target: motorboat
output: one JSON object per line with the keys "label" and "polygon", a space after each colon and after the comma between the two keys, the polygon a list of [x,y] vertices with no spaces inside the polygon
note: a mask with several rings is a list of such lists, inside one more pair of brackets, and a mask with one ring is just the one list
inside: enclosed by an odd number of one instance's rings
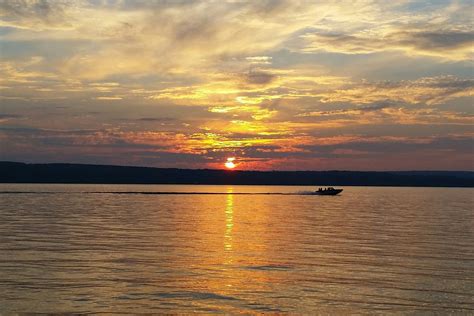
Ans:
{"label": "motorboat", "polygon": [[329,188],[320,188],[316,191],[312,192],[312,195],[336,195],[342,192],[344,190],[342,189],[336,189],[332,187],[327,187]]}

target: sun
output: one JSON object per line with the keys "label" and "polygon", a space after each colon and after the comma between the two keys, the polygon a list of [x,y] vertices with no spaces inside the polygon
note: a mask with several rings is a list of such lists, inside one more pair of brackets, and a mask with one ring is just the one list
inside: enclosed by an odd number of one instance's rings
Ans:
{"label": "sun", "polygon": [[226,168],[230,169],[234,169],[236,166],[234,162],[232,162],[236,159],[233,157],[229,157],[225,163],[226,164],[224,164]]}

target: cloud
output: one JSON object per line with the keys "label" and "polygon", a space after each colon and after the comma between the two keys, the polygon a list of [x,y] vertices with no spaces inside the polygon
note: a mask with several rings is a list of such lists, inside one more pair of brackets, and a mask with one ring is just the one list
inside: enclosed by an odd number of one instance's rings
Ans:
{"label": "cloud", "polygon": [[261,71],[250,71],[246,76],[246,82],[250,84],[262,85],[271,83],[276,77],[276,75],[267,72]]}
{"label": "cloud", "polygon": [[23,116],[15,114],[14,114],[0,114],[0,120],[3,119],[19,118]]}
{"label": "cloud", "polygon": [[137,121],[152,122],[166,122],[175,121],[175,119],[174,118],[162,117],[156,118],[158,117],[143,117],[136,120],[139,120]]}
{"label": "cloud", "polygon": [[416,138],[410,137],[368,137],[362,138],[358,137],[350,138],[344,141],[334,144],[317,144],[305,145],[296,146],[310,152],[322,154],[328,157],[332,157],[336,155],[344,154],[352,155],[355,151],[358,155],[363,153],[369,156],[374,153],[376,153],[384,155],[388,153],[407,153],[426,150],[435,151],[455,151],[468,153],[471,152],[470,148],[474,143],[472,136],[461,136],[454,135],[450,136],[444,136]]}
{"label": "cloud", "polygon": [[474,32],[460,31],[445,31],[441,30],[439,31],[428,31],[410,32],[406,31],[392,34],[391,36],[402,45],[420,50],[429,53],[430,51],[441,52],[455,52],[458,50],[466,52],[471,49],[474,42]]}
{"label": "cloud", "polygon": [[472,48],[474,44],[474,32],[460,31],[449,31],[423,30],[421,31],[396,31],[383,35],[374,35],[370,37],[362,35],[334,34],[325,34],[311,33],[303,36],[310,43],[305,47],[304,51],[308,52],[321,50],[346,54],[367,54],[385,51],[398,50],[404,51],[407,55],[424,55],[441,57],[445,59],[460,60],[472,59]]}
{"label": "cloud", "polygon": [[415,80],[408,80],[396,82],[389,81],[379,82],[366,82],[350,84],[341,89],[337,89],[327,92],[319,93],[322,102],[346,102],[364,104],[373,103],[383,101],[400,102],[416,104],[436,105],[458,97],[468,96],[472,96],[474,89],[474,80],[457,78],[453,76],[440,76],[438,77],[432,77],[422,78]]}
{"label": "cloud", "polygon": [[472,9],[471,1],[457,1],[414,3],[407,1],[406,2],[380,3],[372,3],[372,9],[369,14],[358,22],[353,20],[344,24],[337,23],[330,18],[326,20],[327,24],[317,22],[300,35],[302,50],[308,52],[331,52],[343,54],[362,54],[402,52],[406,56],[427,56],[446,61],[461,61],[472,60],[472,47],[474,43],[474,35],[472,21],[469,13]]}
{"label": "cloud", "polygon": [[31,29],[37,31],[48,29],[70,29],[74,26],[69,21],[71,18],[70,14],[74,7],[82,1],[62,0],[49,1],[47,0],[9,0],[0,2],[0,26],[6,26],[20,28]]}
{"label": "cloud", "polygon": [[[301,4],[283,1],[281,5],[271,2],[263,7],[272,7],[269,11],[263,12],[262,5],[245,2],[224,2],[200,1],[178,6],[172,2],[167,2],[167,5],[148,6],[146,10],[142,9],[124,12],[118,9],[109,10],[101,9],[110,21],[98,31],[87,26],[88,18],[77,17],[79,21],[75,34],[79,38],[86,36],[107,45],[99,45],[99,50],[74,56],[63,65],[63,71],[70,75],[91,79],[104,78],[113,74],[141,74],[158,72],[178,73],[192,69],[198,70],[212,66],[234,64],[234,57],[242,60],[242,56],[251,56],[258,52],[276,48],[295,32],[304,27],[311,20],[311,14],[317,8],[305,7]],[[284,23],[295,15],[300,15],[300,18],[292,23]],[[258,60],[254,58],[249,60],[243,59],[244,63],[254,63]],[[123,15],[120,19],[112,16],[113,12]],[[99,26],[105,22],[99,21]]]}
{"label": "cloud", "polygon": [[23,115],[13,114],[0,114],[0,124],[3,123],[16,119],[20,119],[25,117]]}
{"label": "cloud", "polygon": [[5,14],[3,20],[11,26],[23,27],[30,26],[30,30],[17,30],[4,35],[3,39],[14,41],[64,40],[69,42],[77,41],[77,45],[82,45],[76,55],[65,58],[59,68],[61,74],[82,79],[101,79],[116,75],[142,75],[154,73],[199,73],[213,69],[233,68],[237,63],[240,67],[250,64],[268,65],[272,59],[266,52],[283,48],[291,38],[317,21],[323,20],[327,14],[336,14],[349,16],[354,12],[349,12],[343,4],[333,3],[323,3],[311,4],[305,1],[266,1],[262,2],[240,1],[231,2],[200,1],[184,2],[156,1],[146,4],[139,2],[121,2],[105,4],[89,3],[84,1],[76,2],[28,1],[28,5],[23,9],[21,0],[15,5],[8,5],[8,12],[15,12],[16,7],[22,8],[18,14]]}
{"label": "cloud", "polygon": [[244,58],[252,64],[261,64],[266,65],[271,64],[272,57],[268,56],[253,56]]}
{"label": "cloud", "polygon": [[121,100],[124,98],[120,96],[100,96],[95,98],[98,100],[104,100],[108,101],[113,100],[111,101],[116,100]]}
{"label": "cloud", "polygon": [[357,108],[345,109],[325,111],[317,111],[306,113],[299,114],[298,116],[302,117],[313,116],[324,116],[345,115],[349,114],[354,115],[359,115],[364,113],[365,112],[373,112],[381,110],[390,107],[390,104],[386,103],[384,104],[379,104],[359,107]]}

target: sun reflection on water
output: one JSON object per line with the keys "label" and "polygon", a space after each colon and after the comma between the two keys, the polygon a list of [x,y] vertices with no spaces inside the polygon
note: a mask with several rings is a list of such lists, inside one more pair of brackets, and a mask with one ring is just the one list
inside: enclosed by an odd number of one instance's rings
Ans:
{"label": "sun reflection on water", "polygon": [[226,263],[231,263],[232,259],[230,253],[233,249],[232,234],[234,223],[234,216],[233,211],[234,213],[233,207],[234,209],[233,200],[233,188],[228,188],[227,191],[226,203],[225,216],[225,222],[224,245],[224,249],[227,254],[226,259]]}

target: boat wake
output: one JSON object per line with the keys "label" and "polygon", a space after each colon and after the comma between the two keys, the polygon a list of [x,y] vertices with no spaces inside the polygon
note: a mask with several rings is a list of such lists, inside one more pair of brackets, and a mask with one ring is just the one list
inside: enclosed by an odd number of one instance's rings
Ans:
{"label": "boat wake", "polygon": [[155,192],[151,191],[78,191],[70,192],[38,191],[0,191],[0,194],[106,194],[129,195],[315,195],[314,192],[309,191],[289,192],[193,192],[165,191],[161,191]]}

